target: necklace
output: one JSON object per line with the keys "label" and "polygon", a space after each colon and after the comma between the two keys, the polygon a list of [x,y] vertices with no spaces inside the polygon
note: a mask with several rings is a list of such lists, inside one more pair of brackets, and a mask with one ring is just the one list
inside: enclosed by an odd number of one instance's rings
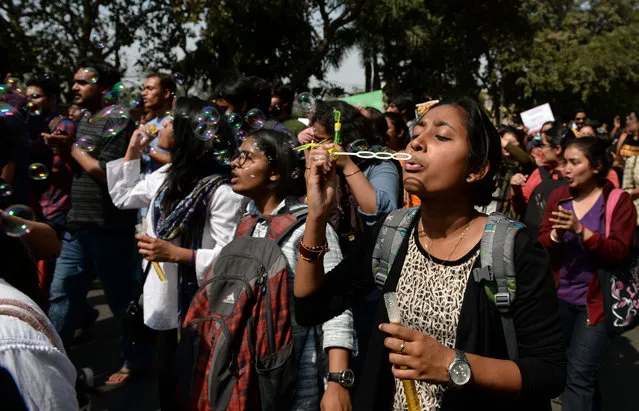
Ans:
{"label": "necklace", "polygon": [[[461,242],[462,242],[472,223],[472,219],[471,219],[466,226],[465,230],[463,231],[458,240],[455,246],[452,250],[448,256],[443,262],[450,262],[450,259],[459,246]],[[428,244],[424,244],[424,247],[427,252],[427,255],[432,264],[435,264],[428,249]],[[431,242],[432,244],[432,240],[430,240]]]}

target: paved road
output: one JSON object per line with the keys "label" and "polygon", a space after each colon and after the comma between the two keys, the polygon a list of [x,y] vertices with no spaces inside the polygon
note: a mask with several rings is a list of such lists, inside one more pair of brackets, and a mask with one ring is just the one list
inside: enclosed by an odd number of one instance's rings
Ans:
{"label": "paved road", "polygon": [[[120,341],[118,328],[113,319],[103,294],[96,282],[89,295],[89,303],[100,311],[100,317],[90,332],[86,342],[71,349],[69,355],[78,367],[91,367],[96,375],[96,385],[102,392],[99,398],[94,399],[92,411],[150,411],[159,409],[156,392],[156,383],[153,372],[148,375],[116,388],[108,388],[103,384],[110,374],[118,369],[121,364],[119,357],[119,347]],[[637,411],[637,393],[639,389],[639,327],[615,339],[608,353],[599,378],[604,404],[603,411]],[[553,405],[553,411],[560,411],[562,406],[556,401]]]}

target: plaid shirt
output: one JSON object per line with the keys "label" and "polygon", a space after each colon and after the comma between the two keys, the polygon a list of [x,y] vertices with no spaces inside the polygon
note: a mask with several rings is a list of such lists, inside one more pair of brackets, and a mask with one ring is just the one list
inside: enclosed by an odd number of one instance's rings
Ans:
{"label": "plaid shirt", "polygon": [[[39,203],[43,217],[48,220],[53,220],[69,211],[71,207],[71,184],[73,176],[72,163],[71,159],[65,161],[55,150],[53,154],[52,168],[48,180],[49,186],[40,198]],[[53,134],[59,134],[71,136],[75,139],[76,133],[76,123],[58,114],[49,121],[49,131]]]}

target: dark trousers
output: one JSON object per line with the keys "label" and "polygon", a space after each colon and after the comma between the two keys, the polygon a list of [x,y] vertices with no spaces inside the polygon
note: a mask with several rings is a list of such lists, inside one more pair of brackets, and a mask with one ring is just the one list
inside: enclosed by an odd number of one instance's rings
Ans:
{"label": "dark trousers", "polygon": [[177,357],[178,336],[177,329],[172,330],[158,331],[156,335],[156,357],[158,385],[160,404],[162,411],[169,411],[178,410],[177,393],[178,380],[177,375]]}
{"label": "dark trousers", "polygon": [[607,333],[604,321],[592,326],[586,324],[587,316],[586,307],[569,304],[560,299],[559,307],[567,350],[567,375],[566,386],[562,398],[562,411],[593,411],[601,409],[601,401],[597,381],[597,374],[611,341],[611,336]]}

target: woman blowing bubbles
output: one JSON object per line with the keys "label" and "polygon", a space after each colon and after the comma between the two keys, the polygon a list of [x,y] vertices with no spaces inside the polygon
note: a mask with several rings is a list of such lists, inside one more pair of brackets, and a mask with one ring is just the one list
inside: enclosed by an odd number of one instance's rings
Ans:
{"label": "woman blowing bubbles", "polygon": [[[462,410],[470,409],[537,410],[550,408],[549,401],[563,390],[565,362],[556,294],[547,254],[525,230],[516,236],[514,253],[517,291],[511,309],[518,342],[519,357],[513,361],[509,360],[498,310],[485,294],[483,283],[474,282],[472,269],[480,266],[479,251],[487,216],[474,211],[474,207],[489,204],[494,187],[495,165],[500,164],[501,150],[498,134],[481,108],[473,100],[461,99],[437,104],[421,118],[417,135],[405,150],[414,157],[404,163],[403,178],[405,190],[420,197],[422,203],[401,245],[382,292],[397,292],[403,326],[390,324],[382,301],[377,311],[376,324],[382,324],[373,333],[361,379],[354,403],[354,409],[369,410],[407,409],[406,399],[400,379],[416,380],[418,397],[423,409]],[[296,318],[300,324],[319,324],[339,314],[375,289],[371,256],[380,225],[359,243],[359,248],[324,276],[322,254],[305,251],[306,258],[299,260],[295,276]],[[328,153],[331,144],[313,150],[308,157],[307,189],[309,213],[302,242],[305,249],[320,250],[325,243],[325,227],[335,196],[336,168]],[[455,357],[465,357],[471,368],[471,380],[460,387],[450,383],[448,370]]]}

